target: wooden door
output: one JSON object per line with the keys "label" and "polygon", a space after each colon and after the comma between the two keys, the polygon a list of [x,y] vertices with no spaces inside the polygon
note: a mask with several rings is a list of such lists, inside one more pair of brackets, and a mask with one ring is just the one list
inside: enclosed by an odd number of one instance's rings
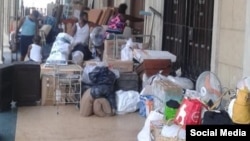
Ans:
{"label": "wooden door", "polygon": [[[145,0],[131,0],[131,7],[130,11],[131,9],[130,13],[131,11],[130,15],[131,15],[138,18],[142,18],[143,19],[144,17],[138,13],[141,13],[139,12],[145,9],[144,6],[145,8]],[[137,32],[133,34],[142,34],[143,32],[144,26],[144,22],[134,22],[130,21],[130,25],[134,32]]]}
{"label": "wooden door", "polygon": [[195,81],[199,75],[202,71],[210,70],[212,39],[213,15],[213,10],[214,0],[165,0],[164,14],[164,18],[163,49],[169,51],[177,56],[177,61],[173,64],[174,69],[181,68],[183,75]]}

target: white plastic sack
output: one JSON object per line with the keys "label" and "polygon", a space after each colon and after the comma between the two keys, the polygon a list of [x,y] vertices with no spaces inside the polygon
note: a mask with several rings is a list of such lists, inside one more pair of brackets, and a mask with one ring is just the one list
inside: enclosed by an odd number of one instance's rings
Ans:
{"label": "white plastic sack", "polygon": [[153,111],[151,111],[146,120],[144,125],[142,129],[138,134],[137,137],[138,141],[151,141],[150,132],[150,122],[154,120],[162,120],[164,116],[161,113],[157,112],[157,110]]}
{"label": "white plastic sack", "polygon": [[141,90],[140,95],[153,95],[153,89],[152,85],[147,85]]}
{"label": "white plastic sack", "polygon": [[140,99],[139,98],[139,93],[136,91],[128,91],[118,90],[120,91],[116,91],[116,95],[117,109],[116,114],[125,114],[129,113],[134,112],[137,110],[138,110],[138,103]]}
{"label": "white plastic sack", "polygon": [[181,77],[167,76],[167,79],[172,82],[176,84],[184,89],[191,89],[189,90],[194,89],[194,85],[192,81],[191,80],[187,78]]}
{"label": "white plastic sack", "polygon": [[235,98],[231,100],[228,107],[228,113],[231,119],[233,115],[233,108],[236,98]]}
{"label": "white plastic sack", "polygon": [[175,124],[171,124],[173,125],[164,125],[161,132],[161,135],[165,137],[173,138],[177,137],[179,139],[185,140],[186,138],[186,130],[183,129],[179,126]]}
{"label": "white plastic sack", "polygon": [[163,73],[160,71],[158,71],[160,72],[150,77],[146,77],[148,76],[144,73],[142,77],[143,77],[142,79],[143,83],[142,81],[143,88],[147,85],[152,85],[155,81],[160,80],[168,80],[168,77],[161,74]]}
{"label": "white plastic sack", "polygon": [[71,51],[70,45],[71,47],[71,42],[73,41],[73,37],[66,33],[59,33],[57,37],[56,38],[55,42],[54,42],[49,56],[47,60],[46,61],[46,65],[67,65],[68,63],[68,57]]}
{"label": "white plastic sack", "polygon": [[74,51],[72,54],[72,62],[75,64],[81,65],[83,62],[84,54],[80,51]]}
{"label": "white plastic sack", "polygon": [[185,92],[184,96],[187,97],[192,98],[196,98],[200,99],[201,97],[201,95],[198,91],[194,90],[186,89]]}
{"label": "white plastic sack", "polygon": [[98,65],[86,65],[83,70],[82,77],[82,82],[86,84],[92,84],[92,83],[89,78],[89,73],[93,71]]}
{"label": "white plastic sack", "polygon": [[70,35],[66,33],[62,32],[58,34],[56,38],[56,41],[61,40],[65,42],[65,43],[72,44],[74,40],[74,38]]}
{"label": "white plastic sack", "polygon": [[133,42],[131,38],[126,42],[126,43],[125,47],[121,49],[121,60],[124,61],[132,61],[133,59],[133,51],[132,50],[133,46]]}

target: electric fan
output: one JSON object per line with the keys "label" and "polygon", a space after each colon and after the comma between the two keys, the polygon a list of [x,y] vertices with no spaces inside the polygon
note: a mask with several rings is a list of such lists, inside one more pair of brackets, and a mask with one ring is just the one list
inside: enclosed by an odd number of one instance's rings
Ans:
{"label": "electric fan", "polygon": [[105,29],[102,26],[98,26],[94,28],[93,29],[90,34],[90,39],[92,44],[91,49],[92,47],[92,53],[94,58],[99,57],[101,57],[103,52],[103,44],[105,37],[105,33],[106,33]]}
{"label": "electric fan", "polygon": [[209,107],[218,108],[219,105],[221,101],[220,101],[223,94],[222,95],[222,90],[220,81],[219,80],[215,74],[209,71],[204,71],[206,72],[201,73],[198,78],[196,82],[196,91],[198,91],[199,92],[201,101],[207,105]]}

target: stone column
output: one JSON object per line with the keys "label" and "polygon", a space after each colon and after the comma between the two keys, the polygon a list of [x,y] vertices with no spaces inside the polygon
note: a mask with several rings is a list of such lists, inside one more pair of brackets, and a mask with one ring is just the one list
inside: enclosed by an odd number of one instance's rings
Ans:
{"label": "stone column", "polygon": [[250,16],[249,18],[250,10],[250,1],[248,0],[245,2],[247,3],[246,6],[247,7],[246,10],[246,15],[249,15],[247,16],[246,17],[246,23],[245,38],[244,54],[243,63],[243,77],[248,76],[249,78],[250,74],[250,62],[249,64],[250,60],[249,62],[250,58],[250,39],[249,41],[250,35]]}
{"label": "stone column", "polygon": [[[4,26],[4,22],[1,22],[0,25],[0,49],[1,47],[0,52],[0,64],[4,63],[3,62],[3,38],[4,28],[3,30]],[[4,1],[6,0],[1,0],[0,3],[0,21],[4,21]]]}

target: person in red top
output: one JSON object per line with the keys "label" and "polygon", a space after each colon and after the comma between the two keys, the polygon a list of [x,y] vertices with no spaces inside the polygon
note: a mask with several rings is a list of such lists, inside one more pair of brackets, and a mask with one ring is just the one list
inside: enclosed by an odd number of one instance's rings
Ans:
{"label": "person in red top", "polygon": [[110,33],[118,34],[122,34],[126,25],[126,21],[127,19],[125,17],[126,12],[127,8],[127,5],[124,3],[123,3],[119,5],[119,7],[113,16],[109,19],[108,23],[108,27],[107,32]]}

